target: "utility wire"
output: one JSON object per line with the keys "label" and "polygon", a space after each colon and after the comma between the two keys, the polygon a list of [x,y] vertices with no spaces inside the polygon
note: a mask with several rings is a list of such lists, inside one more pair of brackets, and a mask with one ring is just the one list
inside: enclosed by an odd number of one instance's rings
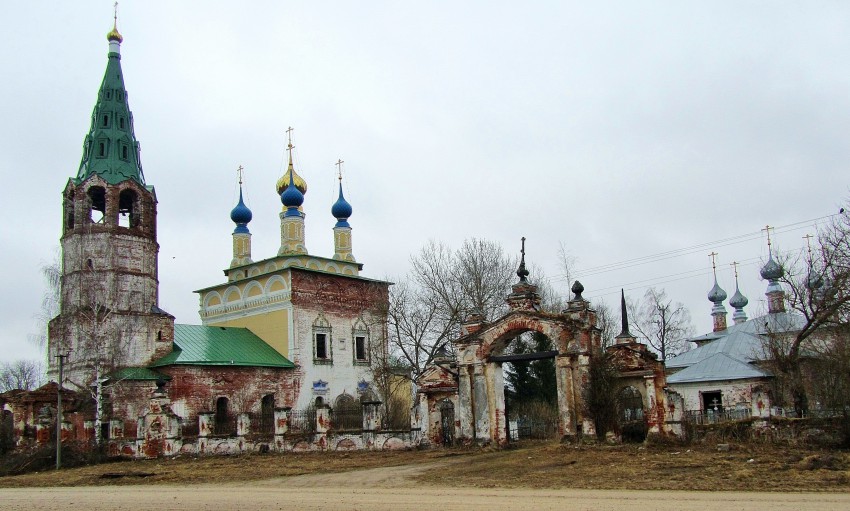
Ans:
{"label": "utility wire", "polygon": [[[570,273],[570,277],[586,277],[661,261],[694,254],[706,249],[730,246],[761,238],[762,230],[748,233],[672,250],[625,260],[577,270]],[[837,214],[833,214],[775,227],[773,232],[784,233],[805,228],[814,223],[837,216]],[[545,278],[551,281],[566,277],[566,272]]]}

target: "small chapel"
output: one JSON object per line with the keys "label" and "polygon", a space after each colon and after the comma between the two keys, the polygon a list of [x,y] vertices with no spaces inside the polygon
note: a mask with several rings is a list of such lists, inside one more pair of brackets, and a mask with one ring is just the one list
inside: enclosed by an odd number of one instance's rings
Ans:
{"label": "small chapel", "polygon": [[[223,281],[198,289],[200,324],[175,324],[175,318],[159,307],[159,291],[156,191],[144,175],[121,65],[122,35],[117,31],[117,17],[108,39],[106,70],[98,91],[77,174],[69,179],[62,193],[61,302],[59,315],[50,321],[48,337],[49,385],[5,404],[14,416],[16,436],[25,436],[41,424],[46,431],[50,409],[60,388],[65,404],[60,419],[63,439],[124,438],[141,442],[150,431],[165,431],[163,438],[220,433],[285,431],[289,410],[311,409],[332,407],[362,412],[362,402],[377,404],[380,398],[370,379],[370,361],[377,350],[385,350],[389,282],[360,277],[363,266],[353,255],[351,218],[353,209],[344,196],[340,171],[338,201],[329,205],[335,254],[327,258],[307,252],[303,208],[308,184],[294,169],[290,127],[288,167],[276,183],[275,198],[281,201],[279,251],[261,259],[251,254],[250,210],[243,199],[241,172],[239,200],[231,212],[233,253]],[[154,439],[148,439],[146,455],[157,455]],[[172,442],[168,447],[174,455],[181,445]]]}

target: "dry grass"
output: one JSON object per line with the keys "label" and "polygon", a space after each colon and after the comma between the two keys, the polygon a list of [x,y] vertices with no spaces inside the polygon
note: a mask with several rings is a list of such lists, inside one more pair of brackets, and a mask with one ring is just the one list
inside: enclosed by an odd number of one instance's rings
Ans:
{"label": "dry grass", "polygon": [[718,452],[715,446],[665,447],[646,447],[634,445],[602,446],[581,446],[550,444],[526,444],[515,449],[485,454],[469,459],[462,465],[448,466],[440,471],[431,471],[421,477],[430,484],[466,485],[488,487],[622,489],[762,491],[850,491],[850,455],[843,453],[767,446],[737,445],[727,452]]}
{"label": "dry grass", "polygon": [[181,457],[167,460],[125,461],[71,469],[0,478],[0,487],[35,487],[96,485],[221,483],[256,481],[303,474],[342,472],[361,469],[439,462],[416,477],[421,482],[432,485],[489,487],[697,490],[817,491],[850,491],[850,455],[846,453],[766,446],[734,445],[729,452],[719,452],[713,447],[574,446],[540,442],[524,444],[505,450],[469,449],[387,452],[295,453],[214,457]]}

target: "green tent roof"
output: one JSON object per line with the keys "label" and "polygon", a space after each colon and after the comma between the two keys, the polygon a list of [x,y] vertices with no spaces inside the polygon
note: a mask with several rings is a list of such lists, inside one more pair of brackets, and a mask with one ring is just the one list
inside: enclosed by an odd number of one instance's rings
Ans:
{"label": "green tent roof", "polygon": [[[128,102],[120,60],[122,56],[116,51],[109,51],[106,70],[98,94],[97,101],[92,113],[90,129],[84,141],[83,155],[75,182],[79,184],[93,174],[97,174],[108,183],[113,185],[131,179],[145,186],[145,182],[140,159],[140,146],[135,136],[133,118]],[[117,49],[119,45],[111,42],[111,49]]]}
{"label": "green tent roof", "polygon": [[159,367],[171,365],[241,366],[293,368],[294,364],[249,330],[244,328],[175,324],[175,332],[174,349],[171,353],[154,362],[150,367]]}

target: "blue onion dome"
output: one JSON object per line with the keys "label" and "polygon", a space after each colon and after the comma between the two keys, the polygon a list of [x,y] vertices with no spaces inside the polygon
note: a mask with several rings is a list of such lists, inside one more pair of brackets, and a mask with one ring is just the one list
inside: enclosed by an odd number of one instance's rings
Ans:
{"label": "blue onion dome", "polygon": [[338,220],[336,226],[341,227],[350,227],[347,220],[351,215],[353,211],[351,206],[344,198],[342,187],[340,182],[339,189],[339,196],[337,201],[333,205],[331,211],[332,215]]}
{"label": "blue onion dome", "polygon": [[760,274],[764,279],[772,281],[778,280],[784,276],[784,271],[782,267],[772,258],[772,254],[770,254],[768,262],[761,268]]}
{"label": "blue onion dome", "polygon": [[240,192],[239,201],[237,205],[231,210],[230,217],[233,222],[237,224],[245,224],[249,223],[252,219],[252,212],[244,203],[243,199],[242,190],[240,186]]}
{"label": "blue onion dome", "polygon": [[289,184],[285,190],[280,195],[282,204],[287,208],[287,210],[284,216],[300,216],[300,213],[296,210],[303,204],[304,198],[304,194],[295,186],[292,174],[290,174]]}
{"label": "blue onion dome", "polygon": [[716,303],[720,303],[724,301],[727,297],[727,293],[719,286],[716,279],[714,285],[708,295],[709,301]]}
{"label": "blue onion dome", "polygon": [[736,284],[736,290],[729,302],[731,306],[737,309],[741,309],[745,307],[748,303],[748,299],[742,294]]}

